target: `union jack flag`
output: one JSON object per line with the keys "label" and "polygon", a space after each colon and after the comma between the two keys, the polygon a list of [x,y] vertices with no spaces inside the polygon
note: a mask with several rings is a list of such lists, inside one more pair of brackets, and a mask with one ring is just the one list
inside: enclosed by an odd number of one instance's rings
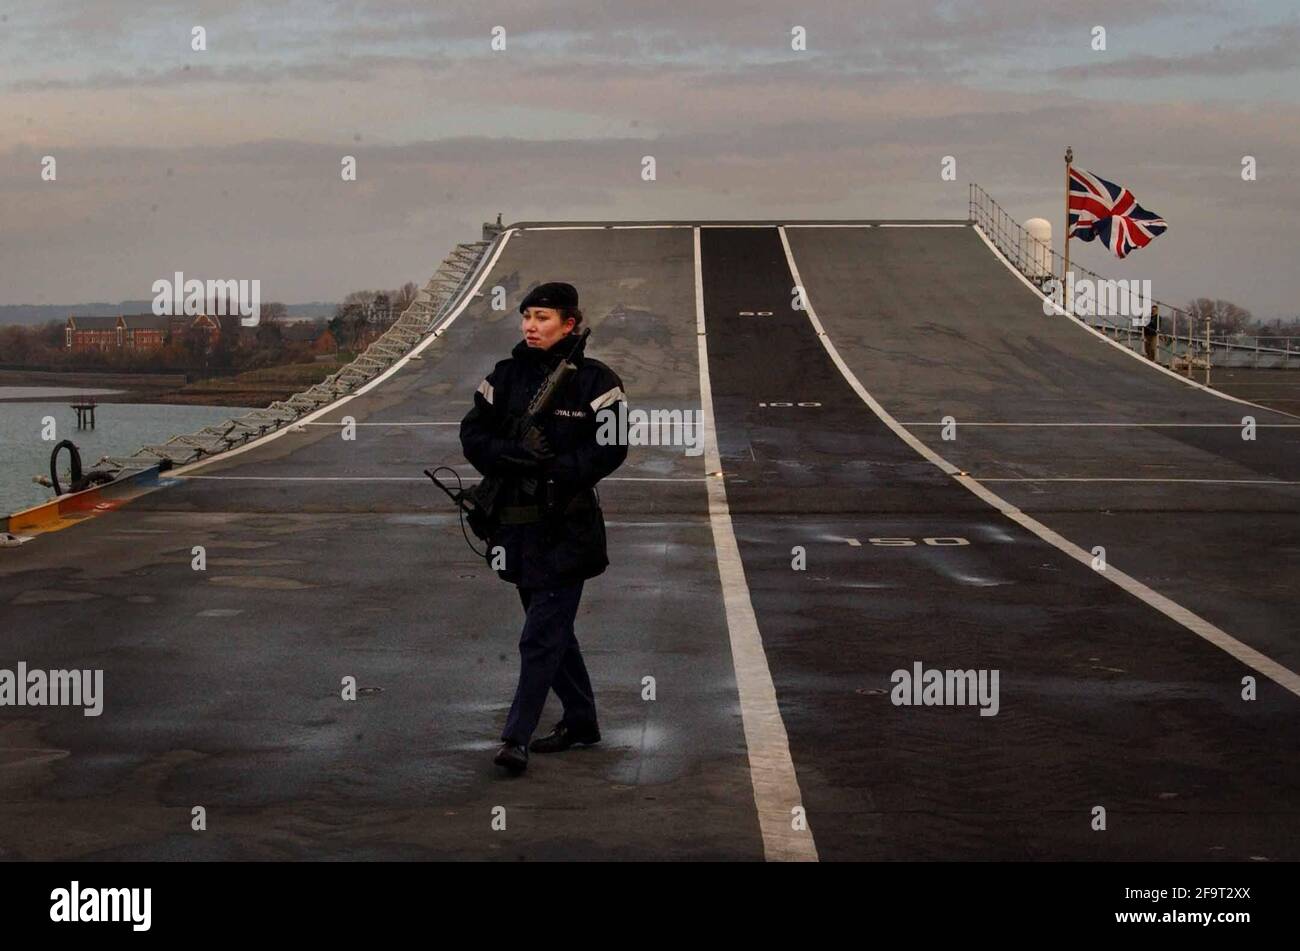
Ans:
{"label": "union jack flag", "polygon": [[1089,242],[1098,237],[1121,259],[1137,248],[1143,247],[1167,229],[1167,224],[1161,217],[1142,208],[1129,190],[1093,174],[1071,166],[1069,170],[1069,237]]}

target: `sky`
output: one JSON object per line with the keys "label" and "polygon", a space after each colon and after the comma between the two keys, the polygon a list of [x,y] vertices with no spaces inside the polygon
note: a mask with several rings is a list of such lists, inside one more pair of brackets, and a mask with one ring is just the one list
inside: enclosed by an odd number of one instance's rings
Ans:
{"label": "sky", "polygon": [[[1130,187],[1142,205],[1167,219],[1169,232],[1122,262],[1097,245],[1072,244],[1072,258],[1108,277],[1151,279],[1155,297],[1179,304],[1199,295],[1233,300],[1263,319],[1300,315],[1290,284],[1300,242],[1300,175],[1300,6],[1292,0],[1104,0],[1066,3],[942,0],[567,2],[320,2],[0,0],[0,304],[51,304],[151,298],[153,281],[172,276],[261,279],[263,301],[337,300],[353,290],[423,283],[457,242],[478,239],[483,221],[728,218],[955,218],[967,215],[967,182],[979,183],[1015,218],[1046,217],[1059,243],[1064,218],[1064,148],[1072,145],[1078,166]],[[357,181],[341,180],[344,155],[356,156]],[[657,180],[641,180],[644,155],[656,159]],[[1255,157],[1257,180],[1242,180],[1243,156]],[[956,181],[940,178],[945,155],[956,159]],[[42,180],[43,157],[54,156],[57,178]],[[794,28],[805,30],[807,50],[791,49]],[[194,27],[205,29],[206,50],[192,49]],[[495,27],[504,28],[505,50],[491,48]],[[1105,28],[1105,50],[1093,49],[1096,26]]]}

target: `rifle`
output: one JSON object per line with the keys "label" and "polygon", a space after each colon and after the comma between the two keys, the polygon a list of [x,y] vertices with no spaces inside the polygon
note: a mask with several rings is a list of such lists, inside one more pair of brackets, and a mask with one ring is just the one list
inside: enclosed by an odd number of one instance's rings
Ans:
{"label": "rifle", "polygon": [[[445,468],[454,473],[449,467],[441,466],[424,472],[438,487],[450,497],[476,536],[487,542],[498,526],[500,497],[505,484],[515,476],[486,475],[476,487],[452,489],[439,480],[436,473]],[[523,416],[508,418],[503,435],[510,440],[521,440],[532,430],[540,426],[540,417],[552,407],[561,390],[578,369],[590,332],[590,328],[583,330],[572,350],[548,375],[532,398]],[[536,494],[538,480],[533,476],[525,476],[520,483],[522,490],[529,495]]]}

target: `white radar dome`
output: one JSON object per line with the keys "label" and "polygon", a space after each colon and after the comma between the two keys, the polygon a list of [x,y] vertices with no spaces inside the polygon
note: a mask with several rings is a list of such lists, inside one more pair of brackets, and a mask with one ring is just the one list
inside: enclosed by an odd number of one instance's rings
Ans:
{"label": "white radar dome", "polygon": [[1027,270],[1029,278],[1040,280],[1051,275],[1052,271],[1051,255],[1052,227],[1048,220],[1041,218],[1030,218],[1025,223],[1025,227],[1033,243],[1028,252]]}

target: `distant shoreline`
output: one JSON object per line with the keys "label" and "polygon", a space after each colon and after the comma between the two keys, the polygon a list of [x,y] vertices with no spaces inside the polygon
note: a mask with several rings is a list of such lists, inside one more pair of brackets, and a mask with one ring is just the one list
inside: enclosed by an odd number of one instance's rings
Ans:
{"label": "distant shoreline", "polygon": [[[335,363],[268,368],[234,377],[219,377],[187,383],[185,373],[142,373],[0,369],[0,386],[46,386],[73,389],[78,387],[114,389],[122,392],[93,396],[97,403],[127,403],[249,407],[264,407],[277,400],[283,400],[319,381],[338,367]],[[70,400],[75,396],[67,394],[61,396],[21,397],[3,402],[42,402]]]}

